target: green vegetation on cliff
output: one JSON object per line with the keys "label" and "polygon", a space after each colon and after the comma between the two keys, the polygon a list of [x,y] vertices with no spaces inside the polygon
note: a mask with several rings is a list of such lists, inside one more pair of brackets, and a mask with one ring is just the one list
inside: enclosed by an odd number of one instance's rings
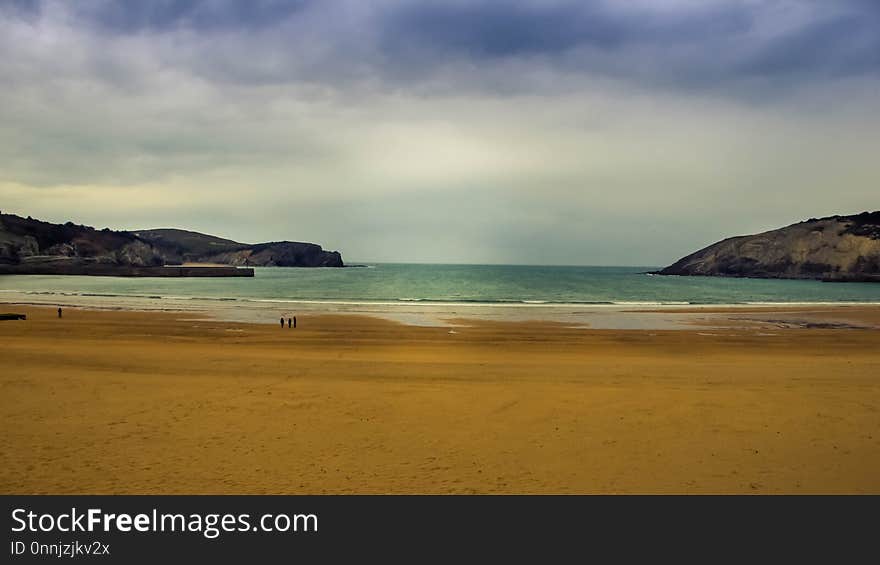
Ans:
{"label": "green vegetation on cliff", "polygon": [[10,214],[0,214],[0,272],[13,273],[38,273],[65,272],[78,273],[91,271],[105,273],[114,267],[125,268],[159,267],[166,265],[178,265],[185,262],[212,263],[241,266],[340,267],[344,266],[341,255],[335,251],[325,251],[317,244],[284,241],[250,245],[195,232],[173,229],[131,231],[97,230],[91,227],[72,223],[56,224]]}

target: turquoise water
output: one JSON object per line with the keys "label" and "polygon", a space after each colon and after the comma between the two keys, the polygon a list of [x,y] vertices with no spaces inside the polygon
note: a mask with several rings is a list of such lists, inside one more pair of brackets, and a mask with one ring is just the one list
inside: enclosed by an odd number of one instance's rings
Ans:
{"label": "turquoise water", "polygon": [[255,278],[130,278],[51,276],[0,276],[0,291],[17,295],[115,297],[121,298],[241,300],[346,303],[390,303],[411,304],[421,302],[445,303],[602,304],[716,304],[857,302],[880,302],[880,283],[827,283],[808,281],[649,276],[643,273],[653,267],[557,267],[537,266],[376,264],[363,268],[327,269],[257,268]]}

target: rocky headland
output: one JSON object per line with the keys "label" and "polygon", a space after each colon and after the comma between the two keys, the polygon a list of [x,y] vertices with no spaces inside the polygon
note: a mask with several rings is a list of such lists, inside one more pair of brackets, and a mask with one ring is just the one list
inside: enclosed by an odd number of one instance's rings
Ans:
{"label": "rocky headland", "polygon": [[827,281],[849,281],[880,282],[880,210],[847,216],[833,216],[811,219],[778,229],[752,235],[733,237],[720,241],[684,257],[656,273],[665,275],[710,276],[796,279],[817,279]]}
{"label": "rocky headland", "polygon": [[[132,231],[100,230],[71,222],[56,224],[10,214],[0,214],[0,274],[57,274],[134,276],[253,276],[253,266],[316,267],[344,267],[340,252],[323,250],[318,244],[285,241],[253,244],[247,244],[190,231],[175,229],[161,229]],[[206,264],[210,266],[196,266],[192,264]]]}

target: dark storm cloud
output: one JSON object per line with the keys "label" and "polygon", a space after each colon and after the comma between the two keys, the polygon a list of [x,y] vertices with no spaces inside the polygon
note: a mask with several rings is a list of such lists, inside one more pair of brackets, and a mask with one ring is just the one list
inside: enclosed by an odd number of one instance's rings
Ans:
{"label": "dark storm cloud", "polygon": [[752,13],[727,5],[699,7],[672,17],[644,11],[627,10],[603,2],[533,3],[489,2],[426,2],[407,5],[389,14],[383,34],[390,48],[428,47],[441,51],[466,53],[475,57],[506,57],[537,54],[550,55],[585,46],[611,51],[625,49],[628,45],[688,41],[747,31],[752,21]]}
{"label": "dark storm cloud", "polygon": [[872,0],[863,2],[843,2],[838,6],[839,11],[805,25],[766,42],[757,53],[733,70],[748,75],[771,76],[821,73],[831,75],[876,74],[880,71],[880,3]]}
{"label": "dark storm cloud", "polygon": [[[733,82],[759,79],[791,86],[792,75],[804,78],[876,74],[880,71],[880,2],[857,0],[834,2],[710,2],[657,8],[663,3],[566,2],[562,3],[490,2],[420,2],[390,11],[382,21],[382,51],[390,61],[427,72],[432,64],[461,60],[485,66],[521,57],[566,73],[591,73],[682,88],[726,85]],[[808,12],[807,17],[791,26],[786,20],[798,17],[798,9]]]}
{"label": "dark storm cloud", "polygon": [[[188,34],[164,52],[163,64],[215,81],[242,84],[279,84],[304,81],[343,88],[352,81],[367,81],[393,89],[415,88],[427,80],[442,91],[444,84],[463,91],[524,91],[536,86],[516,76],[529,66],[551,76],[550,85],[596,76],[673,89],[712,88],[723,89],[741,82],[765,92],[768,86],[786,89],[830,77],[876,75],[880,72],[880,3],[875,0],[814,1],[772,0],[763,3],[722,0],[702,2],[521,1],[473,0],[382,2],[290,0],[187,0],[135,1],[88,0],[54,5],[69,13],[72,20],[98,38],[139,34],[154,38],[157,50],[165,35]],[[41,12],[38,2],[15,0],[4,10],[28,19]],[[499,77],[498,65],[519,65],[515,71]]]}
{"label": "dark storm cloud", "polygon": [[32,19],[40,14],[41,4],[41,0],[8,0],[0,4],[0,16],[15,17],[25,19]]}
{"label": "dark storm cloud", "polygon": [[209,31],[213,30],[262,28],[276,24],[296,14],[308,4],[308,0],[155,0],[151,1],[133,0],[86,0],[75,4],[76,13],[83,21],[93,24],[106,31],[118,33],[145,31],[159,32],[181,28]]}

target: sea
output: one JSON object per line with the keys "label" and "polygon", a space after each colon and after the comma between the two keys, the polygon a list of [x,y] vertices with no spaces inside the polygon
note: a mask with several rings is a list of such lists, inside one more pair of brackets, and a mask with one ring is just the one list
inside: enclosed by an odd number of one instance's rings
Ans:
{"label": "sea", "polygon": [[657,267],[475,265],[371,263],[360,267],[340,268],[255,268],[254,278],[132,278],[34,275],[0,276],[0,302],[80,306],[93,308],[219,312],[223,318],[277,323],[277,316],[300,312],[328,312],[378,314],[408,323],[435,325],[439,319],[470,316],[503,319],[543,319],[577,322],[580,315],[592,314],[592,326],[598,313],[624,309],[726,305],[810,305],[880,303],[880,283],[826,283],[818,281],[666,276],[648,274]]}

